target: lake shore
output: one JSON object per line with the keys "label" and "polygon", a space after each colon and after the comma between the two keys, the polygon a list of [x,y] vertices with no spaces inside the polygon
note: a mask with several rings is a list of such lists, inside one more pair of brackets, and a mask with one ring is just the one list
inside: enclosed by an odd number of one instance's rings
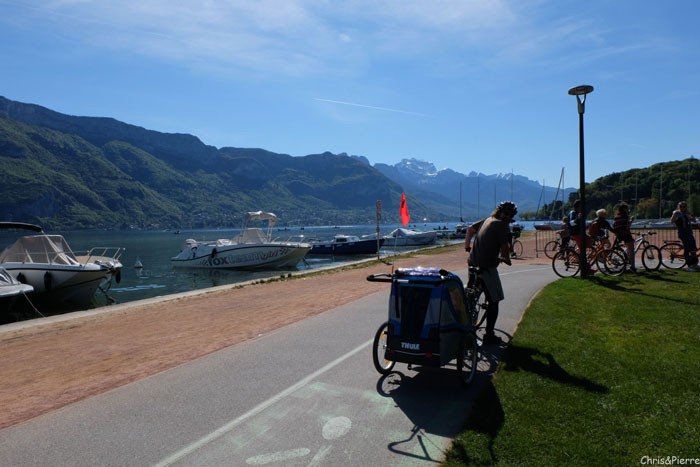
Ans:
{"label": "lake shore", "polygon": [[[365,281],[369,274],[391,272],[391,266],[376,260],[242,285],[229,285],[63,315],[0,326],[0,356],[3,362],[0,397],[0,428],[7,427],[69,404],[174,367],[227,347],[273,332],[279,328],[377,292],[388,291],[387,284]],[[460,243],[423,251],[395,258],[393,267],[435,266],[465,274],[467,255]],[[536,258],[533,233],[527,232],[521,239],[524,245],[524,257],[515,261],[549,265],[549,260],[541,254]]]}

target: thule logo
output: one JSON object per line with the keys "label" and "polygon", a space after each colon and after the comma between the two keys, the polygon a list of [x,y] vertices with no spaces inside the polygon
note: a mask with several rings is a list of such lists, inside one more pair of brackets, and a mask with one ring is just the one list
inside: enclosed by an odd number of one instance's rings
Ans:
{"label": "thule logo", "polygon": [[420,350],[420,344],[413,343],[401,342],[401,345],[402,349],[413,350]]}

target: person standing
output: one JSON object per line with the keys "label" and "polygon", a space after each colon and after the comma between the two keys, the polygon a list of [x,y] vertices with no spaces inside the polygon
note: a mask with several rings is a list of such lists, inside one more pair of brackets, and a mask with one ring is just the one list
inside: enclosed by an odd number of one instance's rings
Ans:
{"label": "person standing", "polygon": [[[591,242],[586,238],[581,239],[581,230],[582,222],[585,226],[585,218],[580,211],[581,207],[581,202],[579,198],[573,202],[573,208],[569,214],[569,224],[570,238],[575,241],[580,253],[582,250],[582,244],[586,247],[590,246]],[[587,258],[587,261],[583,265],[582,272],[583,276],[588,276],[594,273]]]}
{"label": "person standing", "polygon": [[700,272],[700,268],[698,268],[697,247],[691,223],[696,221],[696,218],[688,213],[687,201],[679,201],[677,208],[673,213],[670,221],[675,224],[678,232],[678,236],[683,245],[684,251],[684,255],[689,271]]}
{"label": "person standing", "polygon": [[581,248],[581,231],[580,227],[583,220],[580,211],[580,200],[578,199],[573,202],[572,210],[570,211],[568,216],[569,220],[568,225],[570,236],[570,238],[574,240],[579,248]]}
{"label": "person standing", "polygon": [[[511,266],[509,235],[509,224],[517,212],[517,207],[512,201],[505,201],[500,203],[490,216],[477,224],[473,231],[474,241],[469,258],[469,265],[479,267],[480,275],[486,296],[489,302],[486,312],[486,325],[483,340],[485,345],[499,344],[503,341],[495,335],[495,324],[497,320],[499,311],[499,302],[504,299],[504,294],[497,268],[501,261]],[[465,250],[469,251],[469,243],[465,242]]]}
{"label": "person standing", "polygon": [[630,228],[632,219],[629,215],[629,206],[625,203],[621,203],[617,208],[615,216],[613,220],[613,231],[617,237],[625,246],[630,269],[631,272],[636,272],[634,241]]}

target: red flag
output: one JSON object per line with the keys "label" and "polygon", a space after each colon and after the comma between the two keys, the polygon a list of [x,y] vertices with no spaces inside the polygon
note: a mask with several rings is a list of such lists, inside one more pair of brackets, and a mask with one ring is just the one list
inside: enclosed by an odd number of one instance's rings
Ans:
{"label": "red flag", "polygon": [[402,193],[400,207],[400,214],[402,225],[405,227],[410,221],[410,217],[407,206],[406,200],[405,193]]}

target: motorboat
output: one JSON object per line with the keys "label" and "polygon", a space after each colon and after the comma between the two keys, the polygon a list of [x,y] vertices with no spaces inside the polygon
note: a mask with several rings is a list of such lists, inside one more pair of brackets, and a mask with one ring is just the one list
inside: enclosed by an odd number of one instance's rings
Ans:
{"label": "motorboat", "polygon": [[312,247],[309,255],[349,255],[376,254],[385,242],[385,238],[374,235],[361,236],[341,234],[337,234],[332,239],[323,241],[324,240],[311,242]]}
{"label": "motorboat", "polygon": [[0,311],[8,311],[12,306],[18,297],[32,293],[34,290],[31,285],[21,283],[6,270],[0,267]]}
{"label": "motorboat", "polygon": [[73,307],[86,307],[91,306],[96,290],[115,279],[119,282],[122,265],[119,258],[124,249],[113,247],[98,247],[78,256],[72,250],[62,235],[44,233],[42,227],[31,224],[7,222],[0,222],[0,229],[24,229],[38,233],[20,237],[0,254],[0,266],[19,282],[33,286],[32,299],[54,305],[65,305]]}
{"label": "motorboat", "polygon": [[[241,232],[233,238],[210,241],[199,241],[192,239],[185,240],[182,250],[175,256],[170,259],[174,267],[221,269],[262,269],[291,268],[296,266],[311,249],[311,245],[303,242],[279,241],[272,239],[272,228],[276,223],[277,217],[274,213],[259,211],[248,212]],[[268,226],[264,229],[257,227],[250,227],[251,223],[257,221],[266,222]]]}
{"label": "motorboat", "polygon": [[420,231],[403,228],[397,228],[388,235],[384,237],[386,241],[387,246],[422,246],[434,244],[436,242],[438,235],[438,231]]}
{"label": "motorboat", "polygon": [[564,227],[562,221],[542,221],[534,224],[534,230],[545,231],[558,230]]}

